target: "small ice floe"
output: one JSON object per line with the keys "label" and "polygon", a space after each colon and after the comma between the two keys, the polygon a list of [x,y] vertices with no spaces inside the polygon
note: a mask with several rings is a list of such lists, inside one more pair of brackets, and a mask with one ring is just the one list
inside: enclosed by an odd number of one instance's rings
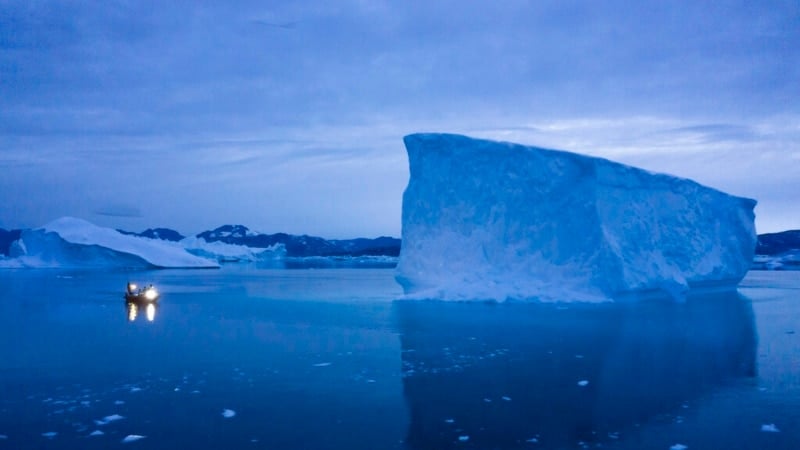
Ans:
{"label": "small ice floe", "polygon": [[175,392],[179,392],[180,390],[180,388],[178,387],[176,387],[172,390]]}
{"label": "small ice floe", "polygon": [[133,386],[135,387],[133,387],[130,388],[130,392],[133,393],[142,391],[142,388]]}
{"label": "small ice floe", "polygon": [[115,402],[114,400],[114,405],[121,405],[125,404],[125,401],[117,400]]}
{"label": "small ice floe", "polygon": [[460,435],[462,436],[458,436],[458,441],[461,442],[465,442],[469,441],[470,437],[467,435]]}
{"label": "small ice floe", "polygon": [[198,390],[195,390],[191,391],[191,394],[198,394],[201,392]]}
{"label": "small ice floe", "polygon": [[233,418],[236,414],[237,413],[233,410],[229,409],[224,409],[222,413],[222,416],[225,418]]}
{"label": "small ice floe", "polygon": [[585,357],[581,354],[577,354],[573,356],[577,359],[582,359]]}
{"label": "small ice floe", "polygon": [[96,430],[91,433],[88,435],[93,437],[100,436],[101,436],[105,434],[103,431],[99,430]]}
{"label": "small ice floe", "polygon": [[319,363],[313,364],[313,367],[326,367],[331,365],[333,363],[329,362],[321,362],[323,363]]}
{"label": "small ice floe", "polygon": [[589,381],[587,380],[581,380],[577,382],[577,385],[583,387],[587,386],[589,383]]}
{"label": "small ice floe", "polygon": [[769,432],[776,433],[781,431],[776,427],[776,425],[775,424],[763,424],[760,429],[763,432]]}
{"label": "small ice floe", "polygon": [[524,442],[531,443],[538,443],[538,438],[534,437],[529,439],[528,439]]}
{"label": "small ice floe", "polygon": [[610,432],[606,435],[611,439],[615,439],[615,440],[619,439],[619,432]]}
{"label": "small ice floe", "polygon": [[505,401],[511,401],[512,399],[510,397],[506,396],[502,396],[501,399]]}
{"label": "small ice floe", "polygon": [[44,437],[50,439],[52,439],[56,437],[58,433],[56,432],[52,432],[45,432],[41,434]]}
{"label": "small ice floe", "polygon": [[259,441],[259,439],[255,438],[250,439],[250,442],[253,443],[258,443]]}
{"label": "small ice floe", "polygon": [[4,440],[8,439],[8,436],[4,434],[0,434],[0,440]]}
{"label": "small ice floe", "polygon": [[118,414],[113,414],[108,416],[107,416],[102,419],[96,420],[94,420],[94,423],[99,426],[107,425],[108,423],[124,419],[124,416],[122,416]]}
{"label": "small ice floe", "polygon": [[146,438],[146,436],[140,435],[131,434],[122,439],[121,443],[129,443],[137,441]]}
{"label": "small ice floe", "polygon": [[450,418],[446,419],[445,418],[444,422],[449,424],[453,424],[455,421],[454,419]]}
{"label": "small ice floe", "polygon": [[678,443],[679,444],[675,444],[670,447],[670,450],[684,450],[688,449],[688,446]]}

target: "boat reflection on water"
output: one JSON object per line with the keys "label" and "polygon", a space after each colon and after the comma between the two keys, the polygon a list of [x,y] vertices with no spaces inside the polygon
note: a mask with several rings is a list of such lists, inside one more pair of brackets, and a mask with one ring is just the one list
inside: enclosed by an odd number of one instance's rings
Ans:
{"label": "boat reflection on water", "polygon": [[619,444],[641,431],[638,426],[658,416],[678,416],[689,403],[738,378],[756,376],[756,333],[751,302],[734,291],[687,299],[685,303],[652,301],[622,304],[505,304],[396,301],[394,306],[401,338],[404,394],[411,417],[405,445],[413,449],[483,448],[570,448]]}
{"label": "boat reflection on water", "polygon": [[138,316],[143,312],[148,322],[153,322],[157,311],[157,304],[152,302],[148,302],[126,301],[126,306],[127,318],[129,322],[136,321]]}

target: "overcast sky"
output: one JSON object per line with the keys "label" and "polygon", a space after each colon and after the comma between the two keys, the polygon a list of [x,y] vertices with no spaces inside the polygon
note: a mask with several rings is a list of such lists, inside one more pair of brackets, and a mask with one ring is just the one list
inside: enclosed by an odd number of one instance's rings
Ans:
{"label": "overcast sky", "polygon": [[0,0],[0,228],[35,227],[69,214],[102,225],[137,231],[156,226],[171,227],[187,235],[228,223],[240,223],[262,232],[304,233],[333,238],[400,234],[401,195],[409,177],[402,136],[419,131],[452,132],[586,153],[696,180],[724,191],[759,200],[756,223],[759,233],[800,227],[800,1],[774,1],[449,1],[146,1],[48,2]]}

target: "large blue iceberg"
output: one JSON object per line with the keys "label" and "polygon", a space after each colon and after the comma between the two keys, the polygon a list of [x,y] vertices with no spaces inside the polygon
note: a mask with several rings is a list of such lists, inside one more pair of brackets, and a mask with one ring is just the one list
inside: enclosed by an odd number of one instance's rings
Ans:
{"label": "large blue iceberg", "polygon": [[756,241],[753,210],[756,200],[732,196],[688,180],[651,172],[602,159],[573,153],[477,139],[452,134],[415,134],[404,137],[410,164],[410,180],[403,197],[402,224],[402,246],[396,277],[409,297],[457,300],[488,299],[533,299],[543,301],[593,301],[666,294],[678,298],[691,288],[733,287],[742,279],[752,262]]}

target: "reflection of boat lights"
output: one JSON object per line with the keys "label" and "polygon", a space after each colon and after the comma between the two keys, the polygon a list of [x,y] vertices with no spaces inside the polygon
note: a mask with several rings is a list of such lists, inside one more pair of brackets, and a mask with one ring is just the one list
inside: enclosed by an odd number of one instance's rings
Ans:
{"label": "reflection of boat lights", "polygon": [[137,305],[134,303],[128,303],[128,319],[129,321],[133,321],[137,318],[138,309]]}
{"label": "reflection of boat lights", "polygon": [[155,299],[158,295],[158,294],[155,288],[150,288],[146,290],[144,295],[146,299],[151,301]]}
{"label": "reflection of boat lights", "polygon": [[154,304],[150,303],[146,305],[146,312],[147,320],[151,322],[154,320],[155,314],[156,309]]}

